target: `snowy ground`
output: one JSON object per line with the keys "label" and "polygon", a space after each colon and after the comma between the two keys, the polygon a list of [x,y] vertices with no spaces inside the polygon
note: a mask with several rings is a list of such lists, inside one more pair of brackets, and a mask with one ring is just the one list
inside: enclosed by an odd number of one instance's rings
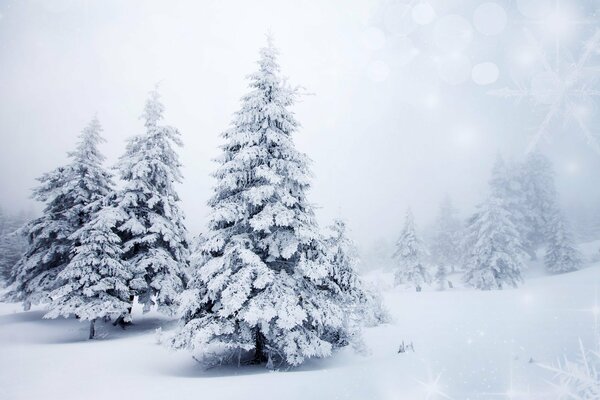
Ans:
{"label": "snowy ground", "polygon": [[[186,352],[173,352],[157,343],[156,328],[171,329],[175,323],[153,314],[135,315],[136,324],[125,332],[111,326],[99,324],[99,340],[86,341],[88,325],[74,320],[42,320],[43,311],[22,312],[17,304],[0,304],[0,399],[120,399],[241,399],[251,396],[262,399],[458,399],[550,399],[552,374],[536,364],[552,364],[565,355],[576,359],[580,340],[591,348],[598,317],[597,301],[600,287],[600,262],[595,262],[578,272],[555,276],[543,276],[534,265],[524,286],[515,290],[484,292],[462,289],[440,292],[431,290],[420,293],[387,288],[385,300],[394,320],[391,324],[365,330],[365,341],[372,354],[360,355],[348,349],[327,360],[316,360],[291,371],[270,372],[261,367],[227,368],[204,371]],[[414,343],[415,352],[397,354],[401,341]],[[370,278],[386,286],[391,276],[373,273]],[[583,248],[588,254],[599,247],[596,243]]]}

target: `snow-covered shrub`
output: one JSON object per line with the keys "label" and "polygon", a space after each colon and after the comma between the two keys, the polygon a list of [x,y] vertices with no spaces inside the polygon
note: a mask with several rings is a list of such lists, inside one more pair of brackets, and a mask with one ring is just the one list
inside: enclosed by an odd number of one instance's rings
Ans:
{"label": "snow-covered shrub", "polygon": [[367,283],[363,282],[363,289],[364,297],[359,302],[357,306],[358,315],[360,319],[362,326],[369,327],[373,327],[381,324],[390,322],[391,318],[389,311],[383,302],[383,298],[374,286],[370,285]]}
{"label": "snow-covered shrub", "polygon": [[546,252],[544,259],[545,268],[550,272],[557,273],[574,271],[579,269],[583,262],[583,258],[579,251],[575,247],[564,217],[559,211],[555,211],[549,224],[547,232],[548,240]]}

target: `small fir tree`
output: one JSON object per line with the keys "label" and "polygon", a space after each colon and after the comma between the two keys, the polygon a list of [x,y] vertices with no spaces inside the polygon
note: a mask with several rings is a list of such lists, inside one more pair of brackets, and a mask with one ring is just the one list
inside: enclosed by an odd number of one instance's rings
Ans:
{"label": "small fir tree", "polygon": [[548,240],[544,262],[546,270],[553,273],[558,273],[574,271],[579,269],[582,264],[582,256],[574,245],[571,234],[564,217],[559,211],[556,211],[549,222],[549,227],[547,232],[548,236]]}
{"label": "small fir tree", "polygon": [[435,279],[438,286],[438,290],[445,290],[448,284],[448,268],[443,264],[439,264],[436,270]]}
{"label": "small fir tree", "polygon": [[355,244],[347,235],[346,223],[338,218],[329,228],[330,234],[326,237],[329,265],[331,265],[331,277],[342,291],[341,297],[345,297],[343,305],[347,315],[351,316],[350,321],[354,325],[349,327],[349,331],[353,333],[358,331],[358,326],[374,326],[388,321],[389,317],[379,294],[360,279],[357,273],[359,262],[358,251]]}
{"label": "small fir tree", "polygon": [[480,206],[478,211],[470,220],[466,232],[466,240],[470,243],[464,280],[468,285],[482,290],[501,289],[506,286],[511,286],[515,287],[522,281],[521,272],[524,267],[522,259],[522,249],[519,234],[511,220],[509,212],[501,199],[491,196]]}
{"label": "small fir tree", "polygon": [[429,272],[424,263],[427,251],[422,241],[417,234],[412,212],[409,209],[406,214],[404,226],[401,234],[396,244],[396,249],[394,256],[397,267],[395,274],[395,279],[396,285],[401,284],[407,284],[414,285],[417,291],[421,291],[423,285],[430,282],[431,278]]}
{"label": "small fir tree", "polygon": [[435,225],[435,231],[431,246],[432,260],[439,265],[444,265],[446,269],[450,269],[452,272],[456,270],[460,262],[460,240],[459,236],[461,227],[460,221],[457,216],[457,212],[452,203],[450,198],[446,197],[441,204],[438,216]]}

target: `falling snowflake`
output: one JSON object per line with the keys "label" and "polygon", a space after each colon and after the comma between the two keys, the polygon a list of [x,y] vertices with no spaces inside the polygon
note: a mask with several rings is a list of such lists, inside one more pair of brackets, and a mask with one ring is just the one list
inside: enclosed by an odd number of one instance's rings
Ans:
{"label": "falling snowflake", "polygon": [[600,153],[600,144],[597,136],[589,127],[586,119],[591,113],[590,108],[600,96],[600,89],[597,85],[600,81],[600,66],[592,63],[592,58],[595,54],[600,52],[600,29],[596,31],[583,45],[581,54],[577,60],[563,63],[557,62],[554,66],[548,61],[542,46],[529,31],[525,30],[526,37],[542,63],[543,71],[532,78],[529,88],[516,83],[516,88],[507,88],[491,91],[490,94],[505,98],[513,98],[519,100],[527,99],[536,105],[545,107],[546,113],[537,131],[530,140],[527,151],[531,151],[536,148],[542,138],[547,137],[556,123],[561,122],[565,125],[570,121],[574,122],[594,150]]}
{"label": "falling snowflake", "polygon": [[425,397],[426,400],[435,399],[441,399],[441,398],[445,399],[454,400],[450,396],[442,391],[440,387],[440,382],[441,374],[438,374],[435,378],[429,377],[428,381],[422,381],[416,380],[422,387],[424,391]]}

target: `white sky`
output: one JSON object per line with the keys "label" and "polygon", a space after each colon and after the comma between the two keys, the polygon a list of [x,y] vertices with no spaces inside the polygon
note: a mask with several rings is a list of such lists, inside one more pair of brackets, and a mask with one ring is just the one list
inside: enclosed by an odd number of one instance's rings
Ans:
{"label": "white sky", "polygon": [[[497,153],[516,158],[523,156],[528,140],[544,118],[547,100],[516,102],[488,95],[488,91],[518,84],[533,85],[543,70],[541,60],[524,44],[523,33],[526,28],[539,39],[550,60],[555,60],[556,38],[560,38],[560,65],[570,65],[578,56],[584,39],[600,25],[592,12],[593,0],[569,1],[557,15],[542,12],[555,2],[536,0],[498,1],[490,8],[475,0],[382,1],[80,1],[70,0],[34,1],[0,0],[0,204],[12,210],[41,207],[27,199],[36,177],[64,162],[77,134],[97,111],[108,141],[102,148],[112,165],[124,149],[125,138],[144,129],[139,117],[148,91],[160,81],[167,121],[181,130],[186,147],[181,152],[186,182],[179,188],[191,233],[203,230],[212,183],[209,176],[221,137],[247,88],[245,76],[254,70],[259,47],[264,44],[264,33],[271,30],[280,49],[283,74],[313,93],[294,109],[303,127],[296,137],[297,146],[312,158],[315,177],[310,197],[318,206],[322,224],[339,215],[347,219],[358,242],[367,247],[381,238],[396,238],[406,206],[412,206],[419,225],[430,223],[444,194],[449,193],[465,216],[485,194],[489,169]],[[600,156],[587,145],[574,122],[562,116],[553,122],[551,140],[541,144],[556,164],[562,200],[570,204],[598,204]],[[597,132],[598,97],[582,100],[586,119]],[[486,85],[474,83],[492,79],[497,66],[499,78]],[[589,64],[598,67],[598,54],[594,54]]]}

